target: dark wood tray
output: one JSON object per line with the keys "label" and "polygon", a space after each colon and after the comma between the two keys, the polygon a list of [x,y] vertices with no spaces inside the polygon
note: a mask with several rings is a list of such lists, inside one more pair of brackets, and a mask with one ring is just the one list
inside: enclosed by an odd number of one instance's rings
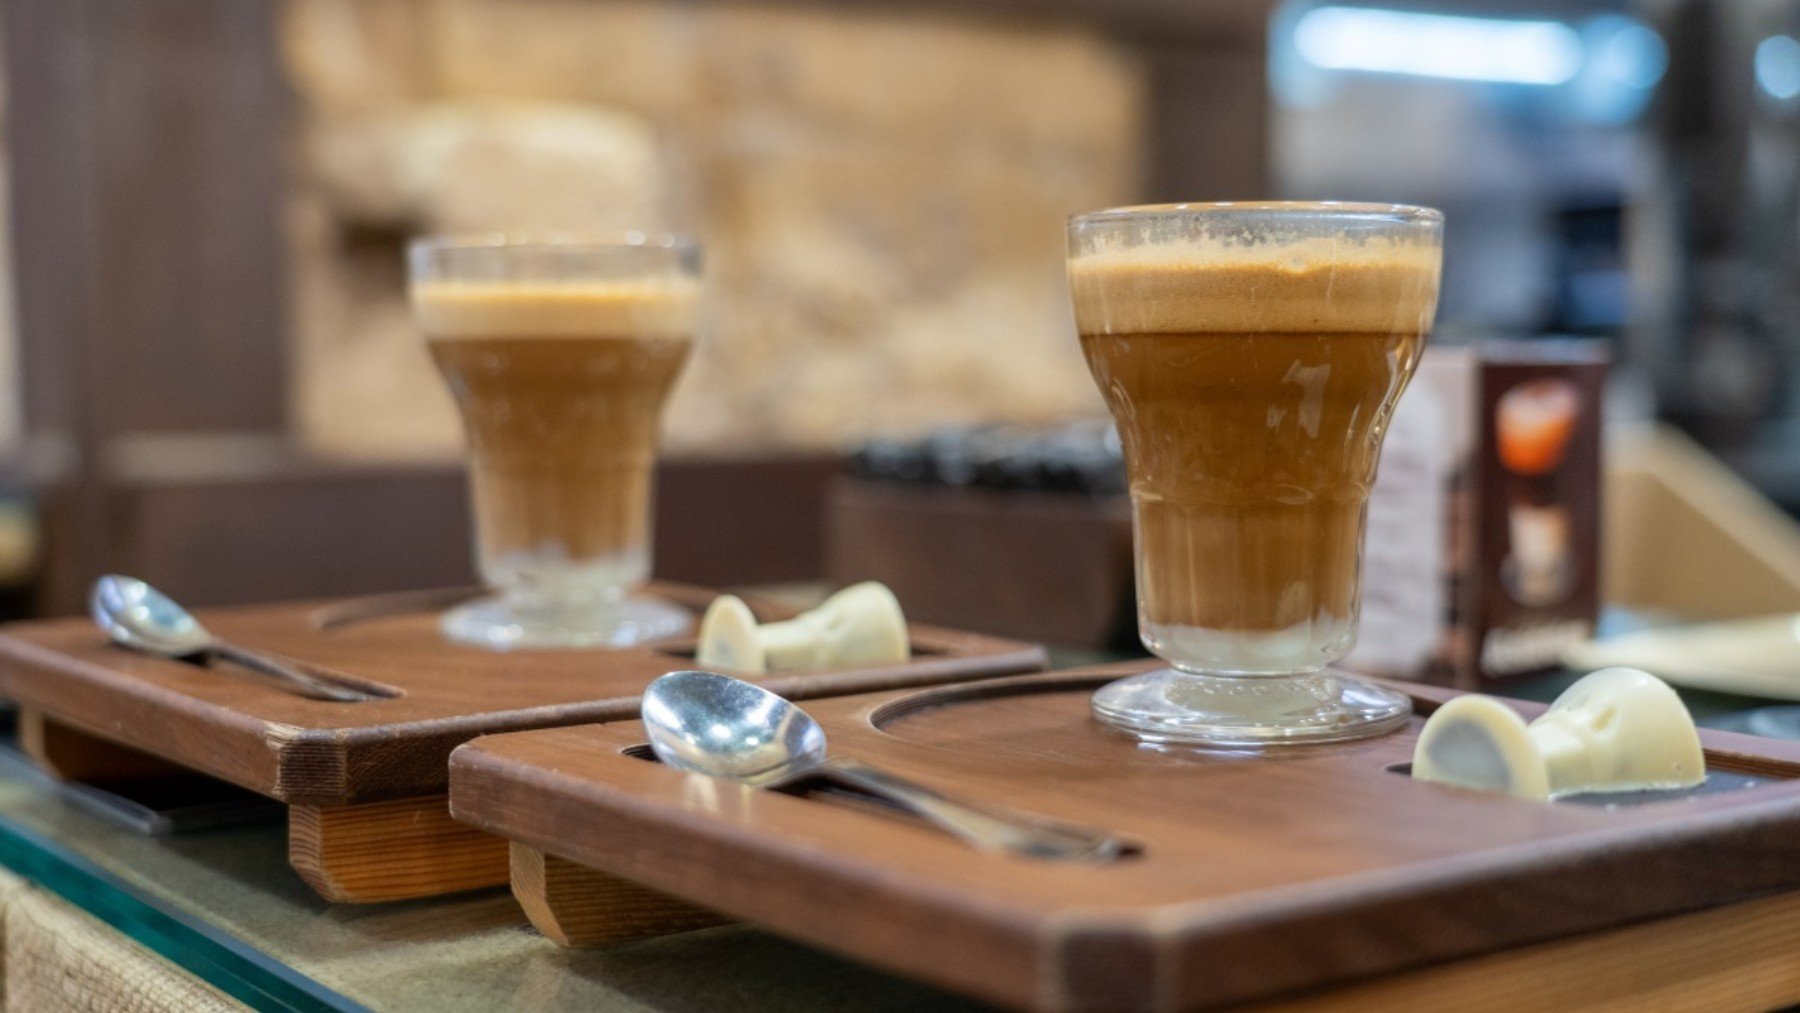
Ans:
{"label": "dark wood tray", "polygon": [[[592,920],[610,904],[651,930],[684,925],[643,914],[657,891],[994,1002],[1057,1009],[1166,1009],[1242,1001],[1751,898],[1800,883],[1800,744],[1703,730],[1715,789],[1679,799],[1608,806],[1532,802],[1411,781],[1404,773],[1419,726],[1375,740],[1266,757],[1146,748],[1103,729],[1088,717],[1088,694],[1106,680],[1143,668],[1143,664],[820,701],[807,707],[826,727],[833,752],[868,760],[956,794],[1109,828],[1142,843],[1143,853],[1107,866],[1056,864],[979,853],[905,818],[818,797],[750,790],[675,772],[643,757],[635,721],[480,738],[452,756],[453,816],[515,841],[515,893],[572,921]],[[1408,684],[1422,715],[1454,692]]]}
{"label": "dark wood tray", "polygon": [[[388,699],[345,704],[304,698],[254,679],[134,653],[111,645],[85,617],[21,623],[0,630],[0,695],[22,705],[21,742],[49,768],[78,779],[118,777],[121,767],[145,775],[163,763],[209,775],[290,805],[297,865],[330,897],[363,900],[371,891],[305,868],[307,848],[330,850],[333,840],[352,833],[374,850],[378,836],[397,825],[422,826],[422,811],[446,834],[457,829],[444,812],[448,755],[457,744],[486,733],[634,716],[641,687],[663,672],[693,664],[691,637],[623,650],[491,652],[447,643],[437,631],[437,609],[466,591],[419,593],[335,602],[292,603],[205,611],[200,619],[219,636],[270,651],[396,694]],[[914,625],[914,660],[884,668],[767,677],[766,685],[799,698],[952,682],[1043,668],[1045,654],[1035,645]],[[650,592],[700,611],[715,592],[660,583]],[[398,886],[402,896],[437,891],[423,870],[413,886]],[[491,843],[484,875],[504,883],[504,845],[496,868]],[[753,602],[762,618],[780,618],[784,611]]]}

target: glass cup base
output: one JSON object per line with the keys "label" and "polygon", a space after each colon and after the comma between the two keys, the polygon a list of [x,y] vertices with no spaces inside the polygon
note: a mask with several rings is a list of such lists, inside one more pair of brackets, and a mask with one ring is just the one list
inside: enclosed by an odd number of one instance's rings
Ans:
{"label": "glass cup base", "polygon": [[1149,742],[1241,749],[1346,741],[1381,735],[1404,726],[1413,709],[1407,695],[1330,671],[1281,676],[1221,676],[1192,673],[1170,668],[1151,671],[1110,683],[1096,691],[1090,703],[1095,719]]}
{"label": "glass cup base", "polygon": [[590,607],[562,609],[550,614],[522,609],[513,601],[501,596],[470,602],[447,611],[441,621],[442,632],[452,641],[498,650],[549,648],[622,648],[680,635],[691,630],[694,621],[689,611],[663,601],[639,596],[597,603]]}

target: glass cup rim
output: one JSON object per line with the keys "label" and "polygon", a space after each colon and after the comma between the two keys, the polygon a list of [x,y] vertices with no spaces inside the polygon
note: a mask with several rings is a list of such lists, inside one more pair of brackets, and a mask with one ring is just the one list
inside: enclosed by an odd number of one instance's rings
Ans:
{"label": "glass cup rim", "polygon": [[699,249],[699,240],[687,234],[661,231],[619,230],[615,231],[568,231],[524,232],[502,231],[419,235],[408,242],[408,249],[415,256],[444,252],[487,250],[594,252],[636,249],[693,252]]}
{"label": "glass cup rim", "polygon": [[1070,225],[1159,218],[1198,217],[1237,214],[1275,214],[1296,219],[1320,219],[1349,218],[1382,221],[1397,225],[1442,225],[1443,212],[1425,206],[1393,203],[1341,201],[1260,200],[1164,203],[1120,206],[1071,215]]}

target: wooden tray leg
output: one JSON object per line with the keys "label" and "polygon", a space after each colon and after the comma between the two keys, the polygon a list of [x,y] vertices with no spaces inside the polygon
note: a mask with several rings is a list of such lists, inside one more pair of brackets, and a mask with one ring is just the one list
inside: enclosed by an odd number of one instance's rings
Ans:
{"label": "wooden tray leg", "polygon": [[289,806],[289,860],[308,885],[329,901],[353,903],[374,903],[440,895],[506,884],[508,877],[507,841],[456,822],[449,816],[447,795],[438,795],[356,805],[327,807]]}
{"label": "wooden tray leg", "polygon": [[56,778],[69,781],[96,782],[194,776],[190,771],[154,756],[110,741],[59,722],[34,706],[20,705],[17,717],[17,731],[20,749],[42,769]]}
{"label": "wooden tray leg", "polygon": [[561,946],[582,947],[693,930],[728,923],[730,919],[628,881],[515,842],[511,843],[511,878],[513,891],[534,927]]}

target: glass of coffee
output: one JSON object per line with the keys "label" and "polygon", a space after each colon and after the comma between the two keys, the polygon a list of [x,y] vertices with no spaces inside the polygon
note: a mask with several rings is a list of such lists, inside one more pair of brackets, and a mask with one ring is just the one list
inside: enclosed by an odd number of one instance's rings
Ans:
{"label": "glass of coffee", "polygon": [[1071,289],[1082,349],[1123,440],[1133,510],[1139,626],[1142,642],[1171,666],[1115,682],[1096,692],[1092,706],[1097,718],[1149,740],[1240,747],[1359,738],[1399,727],[1411,711],[1407,697],[1329,669],[1355,644],[1364,520],[1385,427],[1414,369],[1434,315],[1440,273],[1442,218],[1437,211],[1416,207],[1328,202],[1186,204],[1106,210],[1074,217],[1069,227]]}
{"label": "glass of coffee", "polygon": [[495,648],[623,646],[682,633],[692,623],[687,611],[634,592],[650,573],[652,477],[662,409],[693,344],[700,283],[698,246],[682,237],[628,234],[615,237],[452,237],[419,239],[410,249],[411,295],[416,318],[460,409],[467,437],[477,562],[482,579],[498,593],[447,612],[442,629],[453,640]]}

